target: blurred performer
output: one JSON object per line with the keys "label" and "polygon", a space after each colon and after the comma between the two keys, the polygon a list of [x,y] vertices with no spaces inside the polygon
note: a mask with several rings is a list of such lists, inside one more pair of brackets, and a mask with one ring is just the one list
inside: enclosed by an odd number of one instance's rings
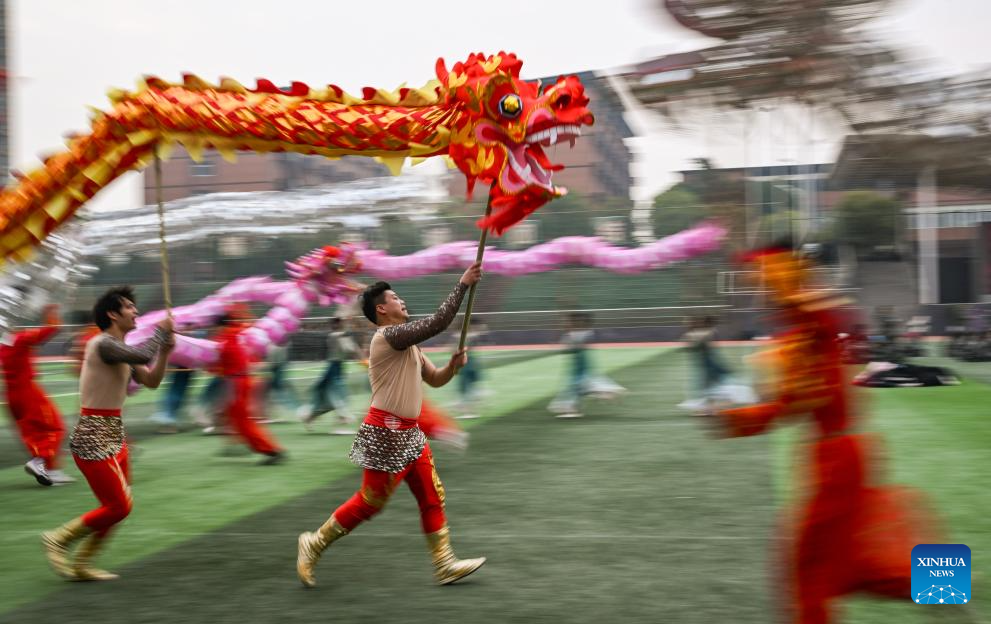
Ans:
{"label": "blurred performer", "polygon": [[5,334],[0,339],[0,359],[6,384],[8,408],[19,431],[22,440],[31,457],[24,467],[26,472],[36,479],[39,484],[46,486],[67,484],[76,480],[58,470],[58,456],[65,433],[65,426],[58,410],[35,380],[33,357],[34,348],[43,344],[59,331],[60,320],[57,305],[48,305],[43,312],[43,326]]}
{"label": "blurred performer", "polygon": [[464,452],[468,447],[469,435],[446,413],[424,397],[420,414],[417,422],[420,429],[428,439],[438,442],[454,450]]}
{"label": "blurred performer", "polygon": [[286,373],[290,363],[288,344],[279,345],[273,344],[270,348],[266,359],[268,364],[267,371],[267,377],[263,386],[263,399],[273,421],[281,420],[285,413],[292,414],[300,405],[294,388],[287,378]]}
{"label": "blurred performer", "polygon": [[469,287],[481,278],[480,262],[466,271],[453,291],[431,317],[411,322],[405,304],[386,282],[379,282],[365,289],[361,296],[364,315],[379,327],[371,341],[369,375],[372,386],[371,406],[351,449],[350,460],[364,469],[362,483],[358,492],[336,510],[318,531],[301,533],[298,542],[297,574],[305,587],[315,586],[314,568],[322,553],[331,543],[379,513],[400,482],[405,481],[416,498],[420,509],[421,525],[431,551],[437,584],[450,584],[475,571],[485,562],[484,558],[460,560],[454,556],[444,512],[444,489],[434,467],[431,449],[418,425],[422,404],[422,381],[439,388],[449,382],[467,359],[464,351],[455,352],[446,366],[437,369],[421,352],[417,345],[444,331],[453,320]]}
{"label": "blurred performer", "polygon": [[750,387],[734,380],[731,371],[717,355],[714,343],[717,326],[716,318],[711,316],[693,318],[688,331],[681,340],[688,343],[687,348],[696,359],[698,374],[697,395],[686,400],[679,404],[679,408],[691,411],[705,410],[708,404],[713,401],[719,402],[728,401],[737,404],[748,404],[756,402],[757,398]]}
{"label": "blurred performer", "polygon": [[[483,392],[481,385],[482,372],[481,365],[481,358],[477,355],[469,359],[467,365],[458,373],[458,386],[459,396],[458,409],[459,413],[457,418],[466,419],[477,418],[479,414],[480,402]],[[483,344],[487,336],[487,328],[481,320],[472,323],[467,336],[467,343],[474,347]],[[459,336],[455,334],[455,340],[459,340]]]}
{"label": "blurred performer", "polygon": [[710,392],[724,380],[729,374],[728,368],[724,366],[715,353],[713,344],[716,331],[715,317],[707,316],[705,317],[693,317],[690,322],[689,329],[683,337],[681,341],[688,343],[687,348],[691,353],[696,361],[698,374],[696,395],[682,402],[678,407],[683,409],[692,410],[704,408],[707,402]]}
{"label": "blurred performer", "polygon": [[844,299],[808,288],[806,261],[795,257],[789,248],[775,247],[750,254],[747,259],[756,264],[780,311],[780,322],[785,328],[776,335],[776,348],[761,357],[771,363],[776,374],[774,394],[763,403],[723,410],[715,415],[720,427],[730,436],[747,436],[762,433],[775,423],[808,414],[813,423],[814,438],[805,449],[808,457],[805,499],[797,513],[788,514],[784,534],[791,537],[781,568],[786,575],[783,582],[793,595],[779,603],[787,609],[787,621],[805,624],[820,624],[835,621],[831,613],[832,600],[858,591],[906,601],[911,587],[910,551],[917,543],[935,543],[924,499],[919,493],[901,487],[874,484],[878,440],[867,434],[853,433],[856,417],[841,360],[841,349],[837,338]]}
{"label": "blurred performer", "polygon": [[573,312],[568,316],[568,324],[561,340],[565,351],[571,355],[570,374],[565,387],[549,405],[547,409],[561,418],[581,417],[581,399],[586,396],[594,396],[602,398],[613,398],[627,390],[604,375],[595,375],[588,347],[594,336],[594,331],[591,326],[591,318],[587,313]]}
{"label": "blurred performer", "polygon": [[281,463],[286,457],[286,453],[275,442],[261,423],[252,417],[254,399],[252,387],[251,362],[247,351],[241,343],[241,334],[246,327],[245,321],[246,314],[241,307],[232,307],[228,314],[220,320],[221,330],[218,335],[220,346],[219,364],[220,374],[227,380],[228,396],[225,410],[228,423],[253,451],[268,456],[261,464],[270,465]]}
{"label": "blurred performer", "polygon": [[[158,433],[169,434],[178,433],[184,405],[189,394],[192,383],[196,377],[197,371],[190,368],[181,367],[173,370],[168,386],[163,394],[158,410],[150,417],[151,421],[159,425]],[[206,331],[194,329],[186,332],[187,335],[196,338],[206,338]],[[177,331],[182,333],[183,328],[179,327]]]}
{"label": "blurred performer", "polygon": [[323,374],[312,390],[312,404],[303,409],[302,420],[308,431],[319,416],[329,411],[336,411],[337,426],[331,429],[331,433],[353,435],[355,431],[346,427],[355,420],[348,408],[348,397],[346,364],[349,360],[362,358],[362,353],[350,332],[345,331],[341,317],[333,317],[330,324],[330,331],[327,337],[327,365]]}
{"label": "blurred performer", "polygon": [[[219,363],[215,363],[206,368],[206,372],[212,376],[194,401],[190,411],[196,424],[203,427],[203,434],[220,434],[227,433],[228,425],[224,411],[225,400],[229,392],[228,385],[220,371]],[[210,328],[205,330],[199,330],[200,334],[195,337],[208,338],[219,341],[223,329],[214,325]]]}
{"label": "blurred performer", "polygon": [[195,375],[195,370],[187,368],[179,368],[172,373],[169,384],[164,394],[159,410],[150,417],[151,421],[159,425],[158,433],[178,433],[179,423],[182,407],[185,401],[189,387]]}
{"label": "blurred performer", "polygon": [[[70,446],[76,464],[85,477],[101,505],[88,513],[41,535],[48,561],[57,574],[72,580],[113,580],[116,575],[91,567],[90,563],[102,547],[111,529],[130,513],[132,505],[128,456],[121,413],[130,379],[149,388],[157,388],[165,373],[169,353],[174,348],[173,322],[170,316],[158,324],[154,337],[140,346],[130,346],[124,343],[125,334],[134,329],[138,313],[132,289],[125,286],[109,290],[94,305],[94,319],[102,333],[87,343],[80,380],[80,417],[71,437]],[[85,537],[73,560],[69,561],[71,544]],[[157,353],[158,357],[153,366],[148,367]]]}
{"label": "blurred performer", "polygon": [[92,322],[91,313],[87,312],[79,319],[84,327],[78,331],[72,342],[69,352],[70,357],[72,361],[73,372],[76,377],[80,377],[85,352],[86,344],[93,338],[101,333],[99,328]]}

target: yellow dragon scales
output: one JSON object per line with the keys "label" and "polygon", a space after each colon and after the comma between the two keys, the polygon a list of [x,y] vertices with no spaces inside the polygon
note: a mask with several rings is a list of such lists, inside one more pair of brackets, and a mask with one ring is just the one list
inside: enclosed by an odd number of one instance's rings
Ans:
{"label": "yellow dragon scales", "polygon": [[544,86],[518,78],[522,63],[514,54],[502,53],[490,56],[474,53],[448,71],[442,58],[436,64],[437,79],[420,88],[401,88],[391,92],[365,87],[361,97],[351,96],[335,85],[316,90],[296,81],[285,90],[261,79],[253,90],[227,78],[215,86],[189,74],[180,85],[149,77],[136,92],[111,91],[112,109],[95,115],[90,134],[70,137],[67,150],[45,159],[44,166],[27,174],[14,173],[17,180],[0,194],[0,260],[25,260],[40,241],[72,216],[79,207],[125,171],[144,168],[158,155],[164,158],[175,143],[181,143],[195,160],[209,147],[231,160],[237,151],[292,152],[327,156],[361,155],[381,158],[396,173],[403,159],[447,155],[466,176],[469,195],[476,181],[490,185],[491,216],[478,223],[499,234],[566,189],[552,185],[552,172],[562,167],[551,163],[541,148],[562,141],[573,141],[593,119],[579,78],[570,75]]}

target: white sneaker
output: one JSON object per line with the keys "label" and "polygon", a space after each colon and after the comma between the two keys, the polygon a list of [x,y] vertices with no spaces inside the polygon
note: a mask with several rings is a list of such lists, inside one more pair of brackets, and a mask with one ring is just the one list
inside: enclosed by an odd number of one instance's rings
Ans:
{"label": "white sneaker", "polygon": [[705,407],[706,403],[706,399],[702,398],[694,398],[690,399],[687,399],[678,404],[676,408],[688,411],[696,411]]}
{"label": "white sneaker", "polygon": [[173,418],[167,414],[163,412],[156,412],[148,418],[149,422],[156,424],[163,425],[176,425],[177,421]]}
{"label": "white sneaker", "polygon": [[39,457],[34,457],[25,464],[24,468],[27,473],[35,478],[40,485],[47,486],[53,485],[53,482],[48,473],[45,467],[44,460]]}
{"label": "white sneaker", "polygon": [[296,418],[300,421],[305,423],[306,421],[310,419],[310,415],[312,410],[312,406],[307,404],[301,404],[296,410]]}
{"label": "white sneaker", "polygon": [[578,411],[577,401],[566,399],[555,399],[548,405],[547,409],[553,413],[558,414],[570,414]]}
{"label": "white sneaker", "polygon": [[569,418],[579,418],[583,417],[583,414],[578,412],[569,412],[565,413],[561,413],[555,415],[557,416],[555,417],[564,419]]}
{"label": "white sneaker", "polygon": [[357,431],[352,422],[338,416],[334,425],[328,432],[331,435],[355,435]]}
{"label": "white sneaker", "polygon": [[208,414],[207,409],[200,405],[196,405],[189,409],[193,420],[196,425],[204,428],[212,426],[212,422]]}
{"label": "white sneaker", "polygon": [[60,470],[50,470],[48,473],[53,486],[66,485],[64,484],[74,483],[76,479]]}

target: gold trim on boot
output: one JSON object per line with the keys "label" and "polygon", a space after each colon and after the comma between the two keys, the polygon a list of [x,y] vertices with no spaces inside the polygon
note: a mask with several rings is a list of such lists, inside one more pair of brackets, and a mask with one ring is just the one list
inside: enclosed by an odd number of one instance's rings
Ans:
{"label": "gold trim on boot", "polygon": [[83,523],[82,518],[78,517],[51,531],[42,532],[41,539],[47,560],[55,573],[62,577],[71,579],[75,578],[75,573],[69,562],[69,548],[72,543],[93,531]]}
{"label": "gold trim on boot", "polygon": [[426,534],[426,538],[431,552],[433,564],[435,568],[435,576],[437,584],[444,585],[453,583],[471,574],[483,565],[486,561],[485,557],[463,560],[457,559],[450,544],[450,529],[446,526],[437,532]]}
{"label": "gold trim on boot", "polygon": [[118,579],[119,575],[90,566],[91,561],[102,548],[106,538],[93,533],[83,540],[78,549],[72,566],[75,580],[82,581],[109,581]]}
{"label": "gold trim on boot", "polygon": [[302,584],[308,588],[314,587],[316,582],[313,570],[323,552],[330,544],[350,532],[339,524],[335,517],[331,516],[316,532],[305,532],[300,534],[298,540],[297,574]]}

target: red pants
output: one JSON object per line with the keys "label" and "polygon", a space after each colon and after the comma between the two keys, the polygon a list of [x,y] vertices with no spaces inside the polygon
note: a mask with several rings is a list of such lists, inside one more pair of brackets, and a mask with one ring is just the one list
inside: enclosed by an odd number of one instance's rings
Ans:
{"label": "red pants", "polygon": [[252,416],[252,387],[251,378],[246,375],[229,377],[231,394],[226,409],[228,422],[249,446],[252,450],[258,453],[272,455],[281,450],[268,433]]}
{"label": "red pants", "polygon": [[22,394],[10,394],[8,398],[10,411],[18,428],[22,440],[30,455],[43,458],[47,469],[52,470],[58,468],[58,456],[65,433],[65,427],[58,411],[49,399],[41,392],[34,388]]}
{"label": "red pants", "polygon": [[333,513],[334,517],[347,530],[352,530],[361,523],[370,519],[381,510],[399,483],[405,480],[418,503],[421,517],[421,523],[424,533],[433,533],[443,528],[446,523],[444,511],[444,489],[435,469],[429,445],[425,445],[422,454],[398,473],[364,469],[361,489]]}
{"label": "red pants", "polygon": [[74,456],[75,463],[86,479],[101,505],[83,516],[83,522],[99,536],[104,537],[112,527],[128,516],[132,508],[128,454],[126,443],[115,457],[102,460],[87,460]]}
{"label": "red pants", "polygon": [[866,593],[894,599],[908,599],[911,583],[911,548],[918,543],[938,543],[936,523],[923,495],[911,489],[888,485],[880,486],[869,485],[871,450],[870,437],[865,435],[843,435],[818,441],[810,446],[812,458],[812,496],[798,513],[791,527],[786,525],[784,533],[792,533],[790,545],[786,549],[783,569],[792,577],[783,584],[794,593],[790,600],[781,600],[782,606],[790,607],[787,621],[805,624],[824,624],[834,621],[831,604],[835,598],[856,593]]}

